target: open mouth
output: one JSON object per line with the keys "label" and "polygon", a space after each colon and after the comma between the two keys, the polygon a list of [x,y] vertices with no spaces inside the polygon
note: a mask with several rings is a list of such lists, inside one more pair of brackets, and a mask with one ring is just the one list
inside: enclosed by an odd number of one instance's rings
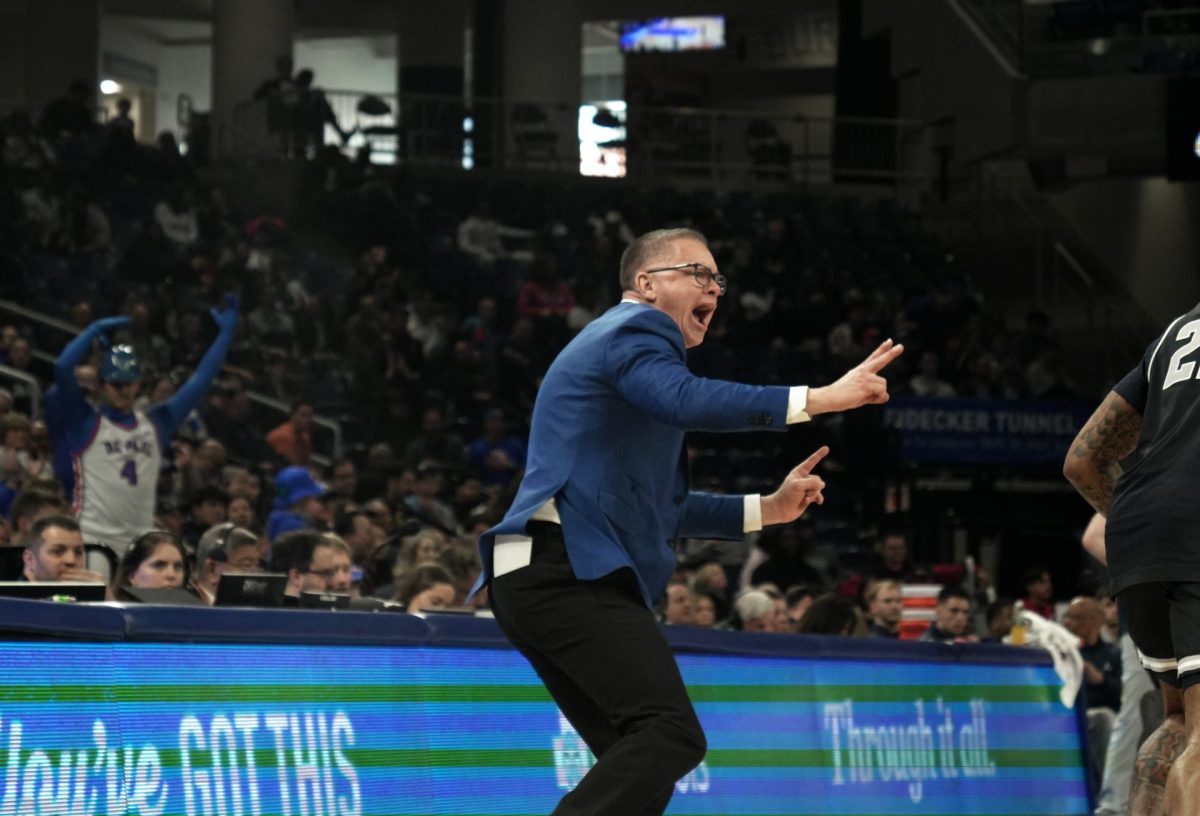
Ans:
{"label": "open mouth", "polygon": [[706,330],[714,312],[713,306],[702,306],[692,311],[692,317],[701,330]]}

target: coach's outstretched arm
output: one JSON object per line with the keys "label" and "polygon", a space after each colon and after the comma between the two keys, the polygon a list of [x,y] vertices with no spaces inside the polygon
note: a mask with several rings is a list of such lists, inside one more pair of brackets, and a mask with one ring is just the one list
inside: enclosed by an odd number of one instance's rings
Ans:
{"label": "coach's outstretched arm", "polygon": [[1063,466],[1064,476],[1101,516],[1107,517],[1119,471],[1118,462],[1135,450],[1142,425],[1142,417],[1117,391],[1110,391],[1106,398],[1080,430],[1071,446]]}
{"label": "coach's outstretched arm", "polygon": [[829,452],[828,446],[822,446],[788,474],[775,492],[761,498],[761,514],[763,526],[788,523],[800,517],[811,504],[823,504],[823,490],[825,483],[820,477],[812,474],[812,470]]}
{"label": "coach's outstretched arm", "polygon": [[805,412],[811,416],[831,412],[845,411],[869,404],[881,404],[888,401],[887,381],[878,373],[903,353],[904,347],[889,339],[881,343],[868,357],[829,386],[809,388]]}

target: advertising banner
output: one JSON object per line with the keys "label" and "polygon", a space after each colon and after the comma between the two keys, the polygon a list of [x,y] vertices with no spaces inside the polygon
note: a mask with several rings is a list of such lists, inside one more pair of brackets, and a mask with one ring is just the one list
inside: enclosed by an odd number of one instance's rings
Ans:
{"label": "advertising banner", "polygon": [[[547,813],[590,767],[592,757],[522,658],[510,649],[315,645],[10,642],[0,645],[0,816],[127,814],[146,816],[389,816]],[[1088,814],[1078,717],[1058,701],[1058,678],[1048,665],[823,660],[681,653],[678,658],[710,743],[705,761],[677,785],[671,814]]]}

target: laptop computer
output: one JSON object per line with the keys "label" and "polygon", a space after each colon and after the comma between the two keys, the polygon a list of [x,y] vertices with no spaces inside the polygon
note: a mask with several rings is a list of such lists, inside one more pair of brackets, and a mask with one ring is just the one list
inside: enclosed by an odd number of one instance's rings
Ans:
{"label": "laptop computer", "polygon": [[0,581],[0,597],[51,600],[70,602],[101,602],[106,600],[106,585],[101,583],[45,582],[21,581]]}
{"label": "laptop computer", "polygon": [[193,593],[183,588],[141,588],[129,586],[117,588],[118,599],[157,605],[180,605],[205,606],[205,602]]}
{"label": "laptop computer", "polygon": [[287,573],[241,573],[229,572],[221,575],[218,585],[215,601],[215,606],[280,607],[287,584]]}

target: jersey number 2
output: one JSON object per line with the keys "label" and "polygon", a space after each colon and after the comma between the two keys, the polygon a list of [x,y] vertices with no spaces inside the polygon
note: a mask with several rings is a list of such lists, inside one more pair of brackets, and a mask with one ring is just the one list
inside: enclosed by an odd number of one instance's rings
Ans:
{"label": "jersey number 2", "polygon": [[1163,391],[1176,384],[1193,378],[1196,367],[1195,361],[1183,362],[1183,358],[1195,350],[1200,344],[1200,320],[1194,320],[1182,326],[1176,336],[1176,341],[1181,341],[1187,338],[1188,342],[1180,348],[1172,355],[1163,384]]}
{"label": "jersey number 2", "polygon": [[126,461],[120,472],[120,476],[126,480],[132,486],[136,486],[138,482],[138,476],[135,461],[131,459]]}

